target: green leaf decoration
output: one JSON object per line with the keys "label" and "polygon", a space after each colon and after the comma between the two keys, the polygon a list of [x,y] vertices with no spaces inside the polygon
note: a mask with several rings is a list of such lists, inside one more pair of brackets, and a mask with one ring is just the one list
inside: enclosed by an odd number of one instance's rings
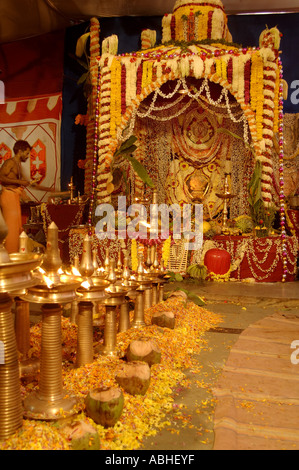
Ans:
{"label": "green leaf decoration", "polygon": [[86,51],[86,45],[87,41],[90,36],[90,32],[88,32],[79,37],[78,41],[77,39],[76,50],[76,56],[78,57],[82,57],[82,56]]}
{"label": "green leaf decoration", "polygon": [[134,144],[138,139],[133,135],[122,143],[118,150],[114,154],[114,161],[117,157],[121,156],[125,158],[129,161],[133,168],[135,172],[141,179],[141,180],[151,188],[153,188],[154,184],[152,180],[148,174],[144,166],[135,158],[132,155],[138,147]]}
{"label": "green leaf decoration", "polygon": [[168,277],[169,275],[169,282],[173,282],[175,279],[175,273],[171,271],[169,271],[165,274],[167,274]]}
{"label": "green leaf decoration", "polygon": [[180,287],[180,288],[175,289],[178,290],[183,291],[187,295],[188,299],[197,305],[200,306],[206,305],[205,301],[202,298],[195,294],[185,289]]}
{"label": "green leaf decoration", "polygon": [[83,60],[80,59],[76,57],[76,61],[86,70],[89,70],[89,66],[88,63]]}
{"label": "green leaf decoration", "polygon": [[87,79],[89,75],[89,72],[85,72],[87,73],[82,74],[80,78],[78,79],[77,83],[78,85],[84,83]]}
{"label": "green leaf decoration", "polygon": [[134,170],[144,183],[146,184],[151,188],[155,187],[154,186],[154,184],[147,172],[145,168],[138,160],[133,157],[126,157],[132,166]]}
{"label": "green leaf decoration", "polygon": [[194,303],[199,306],[201,306],[206,305],[205,301],[200,297],[195,294],[191,293],[189,293],[188,298]]}
{"label": "green leaf decoration", "polygon": [[117,156],[126,156],[130,155],[135,152],[135,151],[137,148],[137,146],[133,145],[116,154],[114,155]]}
{"label": "green leaf decoration", "polygon": [[244,142],[244,138],[238,135],[233,132],[232,132],[227,129],[223,128],[219,128],[218,130],[217,128],[217,133],[221,133],[226,134],[239,140],[242,140],[246,147],[250,149],[251,150],[254,155],[255,153],[253,147],[251,147],[248,143]]}
{"label": "green leaf decoration", "polygon": [[135,151],[137,147],[134,145],[135,143],[138,139],[133,135],[121,144],[120,148],[116,151],[114,155],[115,157],[120,155],[124,153],[133,153],[130,149],[134,147],[134,150],[132,151]]}

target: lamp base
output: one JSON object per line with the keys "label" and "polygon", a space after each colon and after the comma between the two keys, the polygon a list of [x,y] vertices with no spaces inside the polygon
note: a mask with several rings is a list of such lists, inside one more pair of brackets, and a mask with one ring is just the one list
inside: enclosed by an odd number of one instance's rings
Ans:
{"label": "lamp base", "polygon": [[78,407],[78,399],[75,397],[71,397],[68,393],[64,391],[63,395],[59,398],[52,401],[48,399],[43,398],[39,396],[38,392],[34,392],[25,398],[23,403],[24,409],[24,417],[31,419],[50,421],[51,420],[56,420],[74,415],[80,411]]}

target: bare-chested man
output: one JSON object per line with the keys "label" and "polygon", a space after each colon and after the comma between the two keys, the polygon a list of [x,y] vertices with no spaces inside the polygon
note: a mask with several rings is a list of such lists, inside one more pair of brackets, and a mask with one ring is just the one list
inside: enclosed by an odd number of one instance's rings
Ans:
{"label": "bare-chested man", "polygon": [[30,155],[31,147],[27,141],[20,140],[15,143],[13,150],[15,156],[5,161],[0,169],[0,181],[2,188],[0,199],[1,210],[8,229],[8,234],[5,242],[5,246],[8,253],[19,252],[19,236],[22,231],[21,211],[20,198],[23,188],[32,184],[24,178],[22,174],[21,163],[26,162]]}

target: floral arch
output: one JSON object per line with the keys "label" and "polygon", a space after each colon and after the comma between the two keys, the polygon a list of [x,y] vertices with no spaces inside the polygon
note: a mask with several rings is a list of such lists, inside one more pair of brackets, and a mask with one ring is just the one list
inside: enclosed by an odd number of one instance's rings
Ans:
{"label": "floral arch", "polygon": [[[92,102],[88,109],[93,110],[93,117],[90,121],[93,131],[94,145],[88,145],[87,158],[92,169],[85,180],[85,192],[90,193],[92,201],[103,202],[110,202],[113,190],[111,166],[114,153],[124,138],[123,132],[133,119],[138,109],[147,98],[166,83],[172,80],[184,80],[189,77],[197,79],[206,79],[220,86],[234,97],[242,110],[249,128],[251,139],[250,143],[254,150],[255,159],[260,161],[262,169],[261,182],[262,197],[265,205],[271,205],[273,198],[273,178],[272,151],[274,134],[280,133],[280,208],[282,215],[284,210],[283,177],[283,164],[282,113],[283,93],[282,68],[279,55],[280,33],[276,28],[263,31],[260,37],[260,48],[241,48],[231,42],[226,26],[226,20],[221,2],[217,0],[208,3],[199,1],[188,2],[177,0],[173,15],[165,15],[162,22],[163,32],[162,44],[156,46],[156,31],[144,30],[141,36],[141,49],[135,52],[118,55],[118,37],[114,35],[102,41],[102,55],[98,56],[98,50],[95,46],[91,59],[91,74],[93,78]],[[99,40],[99,21],[93,18],[91,30],[91,44],[97,44]],[[203,39],[202,34],[204,23],[207,33]],[[202,23],[196,27],[196,22],[200,19]],[[210,31],[215,31],[214,38]]]}

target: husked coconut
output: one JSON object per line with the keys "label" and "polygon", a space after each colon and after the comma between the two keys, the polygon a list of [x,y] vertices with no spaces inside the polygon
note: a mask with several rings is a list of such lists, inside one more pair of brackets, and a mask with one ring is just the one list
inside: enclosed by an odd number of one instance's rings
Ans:
{"label": "husked coconut", "polygon": [[188,298],[187,294],[183,291],[182,290],[178,290],[178,291],[171,292],[168,297],[168,298],[175,297],[179,297],[183,300],[186,301]]}
{"label": "husked coconut", "polygon": [[97,430],[86,420],[74,420],[63,425],[59,429],[60,431],[67,441],[69,441],[71,446],[72,450],[100,450],[100,439]]}
{"label": "husked coconut", "polygon": [[124,404],[124,397],[122,392],[119,388],[107,387],[103,387],[89,392],[85,400],[85,404],[87,413],[96,423],[101,425],[106,428],[114,426],[121,416],[123,410]]}
{"label": "husked coconut", "polygon": [[169,311],[162,311],[160,312],[154,312],[152,315],[152,324],[155,324],[161,327],[169,328],[170,329],[174,329],[175,325],[175,316],[173,312]]}
{"label": "husked coconut", "polygon": [[121,368],[118,372],[115,378],[116,382],[124,389],[124,391],[132,395],[144,395],[147,391],[150,384],[150,380],[151,376],[150,367],[147,363],[138,361],[134,361],[123,364]]}
{"label": "husked coconut", "polygon": [[129,362],[138,361],[146,362],[150,366],[157,364],[161,362],[161,352],[156,342],[151,340],[145,341],[147,340],[136,340],[131,343],[127,349],[126,353],[126,357]]}

